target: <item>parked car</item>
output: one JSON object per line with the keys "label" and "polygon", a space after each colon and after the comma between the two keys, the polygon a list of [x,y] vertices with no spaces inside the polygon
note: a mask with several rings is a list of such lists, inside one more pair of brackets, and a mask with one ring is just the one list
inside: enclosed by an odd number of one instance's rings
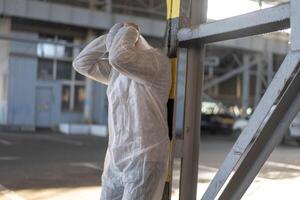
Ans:
{"label": "parked car", "polygon": [[246,127],[248,123],[249,119],[250,118],[245,117],[247,118],[237,118],[233,125],[233,133],[237,134],[237,135],[241,133]]}
{"label": "parked car", "polygon": [[[299,113],[292,122],[290,126],[288,131],[282,140],[282,143],[284,143],[288,140],[295,140],[299,145],[300,143],[300,113]],[[249,118],[238,118],[234,123],[233,128],[233,132],[237,134],[240,134],[248,124]],[[273,107],[272,109],[274,109]]]}
{"label": "parked car", "polygon": [[220,133],[231,134],[232,132],[232,128],[235,120],[233,116],[229,114],[225,114],[221,113],[217,114],[207,114],[203,113],[202,115],[201,124],[201,130],[211,133]]}

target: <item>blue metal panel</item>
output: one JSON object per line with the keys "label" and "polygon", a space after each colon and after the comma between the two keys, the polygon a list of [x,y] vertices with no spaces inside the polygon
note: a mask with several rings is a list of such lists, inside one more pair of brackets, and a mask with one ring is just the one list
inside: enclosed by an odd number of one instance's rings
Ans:
{"label": "blue metal panel", "polygon": [[[37,53],[37,48],[35,43],[31,43],[15,41],[12,41],[11,44],[10,49],[11,53],[20,53],[31,54],[36,55]],[[33,39],[37,39],[38,37],[37,33],[19,32],[13,32],[12,35],[13,36],[24,38]]]}
{"label": "blue metal panel", "polygon": [[11,56],[10,59],[8,87],[8,124],[14,125],[27,126],[34,126],[34,122],[35,88],[36,74],[37,60],[33,58],[24,57],[16,56]]}
{"label": "blue metal panel", "polygon": [[[14,53],[36,53],[36,45],[26,43],[11,41],[11,55],[9,61],[8,89],[7,117],[7,123],[11,125],[26,126],[34,127],[35,122],[35,89],[37,66],[37,58],[18,55]],[[20,36],[32,38],[37,38],[37,34],[24,32],[14,33]]]}
{"label": "blue metal panel", "polygon": [[52,123],[52,113],[54,101],[54,97],[52,87],[37,87],[36,90],[36,102],[35,109],[36,107],[35,114],[35,118],[36,126],[41,127],[50,127]]}
{"label": "blue metal panel", "polygon": [[[37,91],[40,87],[46,88],[44,87],[51,88],[52,92],[52,96],[51,115],[51,120],[48,126],[49,127],[54,127],[58,125],[60,123],[79,123],[83,122],[83,113],[73,112],[62,112],[61,109],[61,92],[62,86],[61,81],[46,81],[38,80],[36,83],[36,87]],[[36,104],[37,104],[38,107],[38,101]]]}

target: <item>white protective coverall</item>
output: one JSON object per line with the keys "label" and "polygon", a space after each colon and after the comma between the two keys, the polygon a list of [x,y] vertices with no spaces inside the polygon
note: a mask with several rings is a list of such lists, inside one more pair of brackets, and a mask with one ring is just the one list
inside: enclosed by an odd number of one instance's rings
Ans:
{"label": "white protective coverall", "polygon": [[[109,140],[107,149],[102,177],[102,189],[101,200],[160,200],[162,196],[167,169],[168,161],[169,144],[167,118],[167,102],[171,85],[171,68],[168,58],[158,49],[151,47],[135,28],[123,26],[119,28],[110,44],[106,45],[106,39],[107,35],[100,36],[85,47],[73,62],[74,69],[83,75],[102,83],[108,85],[107,91],[107,95],[109,103]],[[103,54],[108,51],[108,59],[103,59]],[[108,45],[109,49],[105,49]]]}

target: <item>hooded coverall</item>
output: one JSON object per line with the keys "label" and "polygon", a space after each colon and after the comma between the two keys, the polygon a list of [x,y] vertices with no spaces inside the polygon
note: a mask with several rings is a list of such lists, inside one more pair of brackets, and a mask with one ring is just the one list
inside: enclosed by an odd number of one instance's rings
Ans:
{"label": "hooded coverall", "polygon": [[[168,58],[158,49],[151,47],[135,28],[122,26],[116,33],[108,50],[106,48],[106,35],[98,37],[84,48],[73,62],[73,66],[76,71],[92,79],[104,84],[108,85],[107,94],[109,105],[108,111],[109,137],[108,147],[105,158],[104,169],[102,176],[102,187],[101,200],[159,200],[162,196],[168,161],[169,143],[167,117],[167,102],[171,85],[171,68]],[[102,59],[105,52],[109,52],[108,59]]]}

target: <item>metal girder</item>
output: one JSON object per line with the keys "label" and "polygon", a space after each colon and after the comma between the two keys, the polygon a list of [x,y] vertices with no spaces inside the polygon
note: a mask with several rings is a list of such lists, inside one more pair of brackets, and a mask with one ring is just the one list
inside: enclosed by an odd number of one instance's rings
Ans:
{"label": "metal girder", "polygon": [[259,59],[257,59],[249,63],[243,65],[221,76],[212,80],[205,84],[204,88],[203,89],[204,91],[208,89],[225,81],[237,75],[242,73],[245,69],[249,69],[253,67],[254,66],[259,63]]}
{"label": "metal girder", "polygon": [[289,127],[291,123],[294,119],[298,113],[300,109],[300,94],[299,90],[300,80],[300,68],[292,80],[287,89],[282,96],[279,102],[276,106],[271,112],[262,128],[260,133],[249,148],[246,156],[241,162],[226,186],[222,192],[222,194],[219,198],[219,200],[237,200],[241,199],[243,195],[246,191],[249,186],[252,182],[257,174],[276,146],[281,141]]}
{"label": "metal girder", "polygon": [[164,34],[165,26],[165,22],[161,20],[151,19],[144,17],[140,17],[129,15],[123,14],[111,13],[104,11],[92,10],[87,8],[83,8],[75,6],[65,5],[55,3],[51,3],[42,1],[24,0],[0,0],[0,15],[14,17],[16,17],[33,20],[37,20],[47,22],[51,22],[61,24],[66,24],[79,27],[86,28],[107,30],[115,23],[119,22],[130,21],[134,22],[140,25],[142,34],[147,36],[162,37]]}
{"label": "metal girder", "polygon": [[263,63],[259,63],[256,69],[256,77],[255,94],[255,105],[257,105],[261,97],[262,91],[262,86],[264,78],[263,76],[264,76],[265,67],[264,67]]}
{"label": "metal girder", "polygon": [[181,29],[178,33],[178,38],[180,45],[186,47],[186,46],[195,44],[195,41],[202,43],[207,43],[214,42],[231,39],[248,36],[266,33],[270,32],[284,29],[289,27],[290,17],[290,3],[286,3],[281,5],[269,8],[230,18],[209,23],[201,24],[194,28],[185,28]]}
{"label": "metal girder", "polygon": [[300,10],[300,1],[298,0],[291,0],[290,5],[291,3],[291,28],[292,26],[291,33],[291,49],[294,50],[300,50],[300,41],[299,37],[300,33],[300,27],[299,23],[300,15],[299,8]]}
{"label": "metal girder", "polygon": [[0,33],[0,40],[10,40],[20,42],[36,44],[41,43],[45,43],[57,45],[61,45],[67,47],[77,48],[81,48],[85,46],[83,45],[77,44],[64,42],[54,41],[45,40],[41,39],[27,38],[22,37],[11,34],[6,34]]}
{"label": "metal girder", "polygon": [[[180,191],[179,196],[180,200],[196,200],[197,190],[198,172],[199,149],[201,126],[201,109],[202,89],[204,70],[204,58],[205,50],[204,46],[196,48],[194,47],[187,49],[187,57],[186,78],[185,93],[184,122],[184,139],[182,155],[183,154],[181,169],[180,182]],[[191,25],[197,25],[195,24],[205,23],[207,19],[207,0],[191,0],[191,8],[190,17]]]}
{"label": "metal girder", "polygon": [[[248,68],[244,68],[242,76],[243,76],[242,81],[243,85],[242,83],[242,102],[243,114],[246,114],[246,111],[249,106],[250,88],[250,69]],[[243,61],[246,65],[249,64],[251,56],[246,54],[244,55],[243,56]]]}
{"label": "metal girder", "polygon": [[[300,51],[291,51],[286,57],[284,61],[269,86],[250,119],[248,125],[237,140],[228,154],[216,175],[210,184],[202,199],[205,200],[210,200],[215,199],[218,194],[233,170],[240,160],[245,153],[250,144],[252,140],[256,138],[256,135],[260,133],[260,129],[263,124],[266,123],[265,120],[271,110],[272,106],[275,105],[276,101],[287,86],[289,80],[292,75],[296,70],[300,59]],[[278,114],[276,111],[274,114]]]}

